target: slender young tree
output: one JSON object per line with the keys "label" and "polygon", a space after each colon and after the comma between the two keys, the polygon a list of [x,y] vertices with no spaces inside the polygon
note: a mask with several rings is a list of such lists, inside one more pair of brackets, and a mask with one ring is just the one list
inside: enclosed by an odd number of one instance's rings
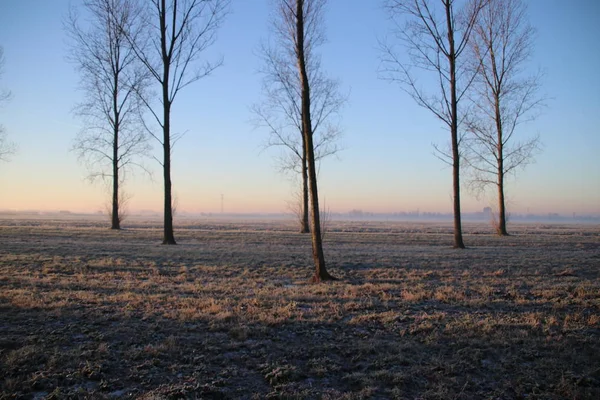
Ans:
{"label": "slender young tree", "polygon": [[162,135],[155,134],[149,129],[153,137],[162,145],[163,153],[164,203],[164,231],[163,244],[172,245],[176,244],[173,227],[173,205],[171,171],[171,158],[173,145],[177,138],[171,131],[171,111],[175,98],[182,89],[208,75],[222,64],[222,59],[212,62],[207,61],[203,64],[198,63],[201,54],[215,43],[217,31],[223,21],[228,6],[229,0],[138,0],[139,7],[139,17],[136,24],[143,29],[143,33],[139,38],[129,37],[129,41],[137,56],[160,87],[159,105],[151,101],[146,101],[147,108],[155,121],[161,128]]}
{"label": "slender young tree", "polygon": [[517,142],[517,128],[521,123],[530,121],[536,117],[536,112],[542,104],[543,99],[538,95],[541,77],[540,73],[533,75],[526,75],[524,70],[533,50],[534,28],[529,24],[526,7],[522,0],[491,0],[478,17],[469,46],[472,68],[477,74],[472,87],[472,111],[466,121],[469,134],[467,144],[468,151],[466,159],[471,173],[471,188],[479,193],[489,186],[494,186],[497,192],[498,216],[494,224],[499,235],[508,235],[505,195],[505,182],[507,175],[513,173],[531,163],[536,152],[539,148],[539,138],[538,134]]}
{"label": "slender young tree", "polygon": [[[466,67],[464,54],[479,13],[487,0],[474,0],[462,1],[463,6],[457,10],[455,4],[461,2],[456,0],[388,0],[387,9],[396,27],[392,35],[404,44],[408,52],[410,61],[403,60],[393,46],[383,44],[382,71],[383,78],[399,82],[404,90],[421,106],[429,110],[447,126],[450,132],[451,146],[450,154],[443,154],[452,167],[453,183],[454,248],[465,248],[462,233],[460,196],[460,161],[461,160],[459,126],[465,116],[459,113],[459,106],[474,76]],[[435,94],[428,94],[417,82],[417,77],[411,69],[412,66],[435,75],[439,92]]]}
{"label": "slender young tree", "polygon": [[[298,213],[301,233],[309,233],[309,202],[308,169],[306,155],[306,145],[302,131],[301,94],[299,77],[295,69],[296,60],[295,55],[286,50],[285,44],[289,33],[276,24],[273,32],[274,44],[261,46],[260,53],[263,63],[263,102],[253,105],[252,110],[256,117],[255,125],[265,127],[269,130],[270,135],[265,147],[278,147],[284,149],[278,161],[281,172],[297,174],[301,177],[301,190],[298,204],[292,203],[293,210]],[[328,156],[336,154],[340,150],[339,141],[341,130],[339,126],[339,114],[347,99],[340,91],[338,81],[324,76],[319,57],[307,57],[306,62],[311,92],[311,114],[313,121],[313,134],[315,146],[315,158],[317,162]]]}
{"label": "slender young tree", "polygon": [[309,63],[317,61],[316,48],[323,43],[324,37],[323,29],[324,25],[323,14],[326,0],[273,0],[274,16],[273,26],[277,33],[277,44],[280,48],[281,54],[287,55],[286,61],[281,67],[298,77],[288,81],[295,82],[294,87],[290,85],[289,90],[298,93],[299,104],[296,104],[300,111],[290,111],[290,115],[295,115],[300,117],[299,123],[302,136],[302,144],[306,165],[308,189],[310,204],[310,227],[313,257],[315,268],[315,273],[312,279],[315,283],[323,281],[336,279],[327,272],[323,250],[320,219],[316,164],[316,156],[314,134],[314,126],[311,103],[313,99],[311,89],[311,76],[309,72]]}
{"label": "slender young tree", "polygon": [[148,77],[128,43],[126,35],[134,37],[140,33],[132,27],[135,9],[131,0],[86,0],[82,3],[88,16],[83,27],[77,9],[71,9],[65,24],[65,28],[70,38],[70,61],[74,63],[81,76],[81,87],[85,94],[85,99],[75,109],[75,114],[83,121],[83,127],[76,138],[72,148],[78,155],[80,160],[89,170],[88,178],[92,181],[98,178],[109,181],[112,189],[110,212],[111,222],[111,229],[120,229],[123,215],[122,201],[125,197],[120,192],[126,173],[136,167],[145,169],[139,160],[148,154],[149,146],[141,119],[141,107],[140,96],[144,91],[148,81]]}
{"label": "slender young tree", "polygon": [[[4,130],[4,126],[0,125],[0,161],[8,161],[10,157],[15,151],[15,145],[8,138]],[[0,106],[4,105],[11,99],[12,95],[10,91],[0,88]],[[3,47],[0,47],[0,78],[4,71],[3,71],[5,59],[4,58],[4,51]]]}

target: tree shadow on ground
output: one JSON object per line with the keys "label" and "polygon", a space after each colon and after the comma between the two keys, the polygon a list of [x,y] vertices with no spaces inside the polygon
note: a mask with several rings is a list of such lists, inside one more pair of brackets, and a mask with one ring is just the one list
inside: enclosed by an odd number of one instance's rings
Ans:
{"label": "tree shadow on ground", "polygon": [[286,320],[278,323],[252,322],[244,313],[208,318],[174,319],[163,316],[167,310],[159,309],[152,312],[129,308],[125,303],[96,308],[82,305],[59,307],[20,308],[5,302],[1,308],[1,392],[3,397],[56,397],[215,398],[459,398],[596,398],[600,393],[600,372],[596,369],[600,352],[597,332],[557,330],[553,333],[531,325],[469,324],[465,314],[441,317],[443,311],[433,308],[388,315],[389,321],[376,313],[344,317],[332,322]]}

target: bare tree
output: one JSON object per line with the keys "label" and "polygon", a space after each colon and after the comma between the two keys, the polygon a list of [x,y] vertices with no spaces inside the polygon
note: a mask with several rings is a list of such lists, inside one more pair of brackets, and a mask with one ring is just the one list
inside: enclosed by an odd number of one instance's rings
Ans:
{"label": "bare tree", "polygon": [[[4,132],[4,127],[0,124],[0,161],[8,161],[11,155],[15,152],[16,148],[15,144],[8,139],[5,130]],[[0,88],[0,107],[11,100],[12,94],[10,91]],[[2,76],[5,59],[4,58],[4,51],[3,47],[0,47],[0,77]]]}
{"label": "bare tree", "polygon": [[[309,67],[310,63],[319,63],[315,50],[324,41],[323,14],[326,0],[273,0],[274,14],[273,26],[276,32],[278,50],[273,52],[273,57],[265,57],[265,61],[272,61],[279,64],[270,71],[284,71],[286,78],[277,78],[276,83],[283,86],[280,98],[284,100],[276,106],[293,107],[283,112],[287,117],[284,121],[290,124],[295,135],[299,130],[302,134],[302,151],[306,161],[307,182],[310,205],[310,227],[315,273],[311,281],[316,282],[336,279],[327,272],[323,252],[318,192],[314,132],[315,126],[312,113],[315,109],[311,104],[314,99],[311,89],[312,80]],[[294,118],[301,118],[292,124]],[[286,90],[295,94],[285,94]],[[276,96],[266,97],[276,100]],[[321,117],[316,116],[315,122]],[[297,106],[297,110],[291,109]]]}
{"label": "bare tree", "polygon": [[163,159],[162,163],[164,182],[164,233],[163,244],[176,245],[173,229],[173,209],[171,171],[171,162],[172,148],[178,137],[171,132],[171,109],[176,96],[182,89],[208,75],[222,64],[222,58],[214,62],[197,63],[201,54],[215,42],[217,31],[225,17],[229,0],[138,0],[140,13],[137,25],[144,28],[144,33],[140,38],[128,37],[136,54],[154,79],[160,86],[159,105],[147,100],[146,105],[154,120],[162,130],[162,136],[156,135],[149,129],[150,134],[163,146]]}
{"label": "bare tree", "polygon": [[[298,74],[295,70],[296,56],[286,46],[289,33],[282,24],[275,20],[273,32],[274,44],[263,45],[260,50],[260,55],[263,61],[263,90],[264,100],[259,104],[253,105],[252,110],[256,117],[255,124],[268,128],[270,135],[265,147],[281,147],[283,151],[278,163],[282,172],[300,174],[302,191],[299,201],[300,233],[309,233],[309,204],[308,171],[306,155],[306,144],[302,130],[301,99],[301,87]],[[317,162],[328,156],[336,154],[340,150],[339,141],[341,130],[339,126],[339,114],[347,99],[340,91],[338,81],[325,76],[321,68],[320,58],[314,54],[306,54],[306,65],[311,93],[311,115],[313,122],[313,134],[315,146],[315,158]],[[323,41],[324,37],[320,36],[318,40]]]}
{"label": "bare tree", "polygon": [[132,37],[140,33],[133,30],[132,22],[135,10],[131,0],[85,0],[83,4],[87,15],[83,27],[77,9],[71,9],[65,23],[65,28],[70,38],[70,49],[69,60],[74,63],[81,76],[81,87],[85,94],[85,100],[76,106],[75,113],[83,122],[83,127],[74,141],[72,149],[89,171],[88,178],[92,181],[99,179],[109,182],[112,190],[111,201],[111,229],[121,229],[122,203],[123,197],[120,193],[120,187],[128,174],[135,168],[144,168],[139,160],[149,152],[149,146],[141,119],[140,111],[142,106],[139,95],[144,92],[149,77],[138,61],[126,38],[126,33]]}
{"label": "bare tree", "polygon": [[466,124],[469,133],[467,162],[471,173],[471,187],[479,193],[490,185],[496,187],[498,199],[498,214],[494,225],[499,235],[508,235],[505,199],[505,182],[506,176],[531,163],[540,143],[538,134],[518,142],[516,135],[518,126],[535,118],[543,99],[538,95],[541,74],[529,75],[524,74],[524,67],[531,55],[535,30],[528,22],[526,6],[521,0],[491,0],[479,16],[473,32],[469,47],[471,57],[472,69],[478,72],[472,88],[472,110]]}
{"label": "bare tree", "polygon": [[[388,0],[387,9],[396,27],[392,35],[404,44],[408,52],[410,61],[405,61],[400,58],[394,46],[382,43],[382,78],[401,83],[402,88],[421,106],[429,110],[448,127],[451,137],[451,153],[443,153],[442,157],[452,166],[453,180],[454,248],[465,248],[462,233],[460,195],[460,144],[459,126],[465,117],[459,113],[459,105],[474,77],[464,61],[463,56],[478,15],[487,0],[469,0],[457,11],[455,6],[456,0]],[[420,85],[411,67],[433,73],[436,77],[436,94],[429,94]]]}

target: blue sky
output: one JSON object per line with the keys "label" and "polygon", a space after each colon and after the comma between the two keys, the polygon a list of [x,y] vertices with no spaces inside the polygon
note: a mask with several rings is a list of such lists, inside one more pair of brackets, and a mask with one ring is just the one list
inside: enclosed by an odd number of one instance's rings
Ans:
{"label": "blue sky", "polygon": [[[451,211],[451,170],[433,155],[432,143],[446,143],[449,134],[431,113],[418,107],[399,87],[377,78],[378,56],[377,39],[384,36],[389,25],[380,0],[330,0],[326,16],[328,42],[322,48],[323,65],[328,74],[341,80],[343,89],[350,92],[349,102],[342,114],[344,152],[322,162],[319,181],[321,198],[332,211],[345,212],[354,209],[377,212],[422,211]],[[174,131],[186,133],[174,149],[172,178],[180,209],[192,212],[219,212],[221,193],[225,196],[226,212],[284,212],[295,188],[289,179],[276,171],[275,150],[261,151],[268,132],[253,128],[249,107],[260,99],[259,61],[254,52],[268,33],[269,0],[232,0],[232,10],[220,32],[217,43],[206,56],[223,55],[226,63],[211,76],[184,89],[173,105]],[[102,185],[92,185],[84,180],[86,171],[69,150],[80,124],[70,111],[83,96],[77,89],[79,76],[66,60],[67,45],[61,22],[68,9],[69,0],[1,0],[0,5],[0,46],[4,47],[6,63],[0,85],[13,91],[12,102],[0,109],[0,122],[20,150],[9,163],[0,163],[0,209],[24,209],[90,211],[103,209],[108,195]],[[521,135],[540,133],[544,147],[536,162],[507,184],[510,212],[600,213],[600,49],[600,2],[593,0],[528,0],[531,23],[539,30],[530,68],[545,70],[543,93],[549,97],[544,113],[534,122],[523,127]],[[151,162],[154,180],[139,174],[128,181],[126,190],[132,194],[131,209],[162,209],[162,180],[159,165]],[[476,199],[463,190],[463,211],[477,211],[493,202],[492,198]],[[154,143],[155,154],[159,155],[159,144]]]}

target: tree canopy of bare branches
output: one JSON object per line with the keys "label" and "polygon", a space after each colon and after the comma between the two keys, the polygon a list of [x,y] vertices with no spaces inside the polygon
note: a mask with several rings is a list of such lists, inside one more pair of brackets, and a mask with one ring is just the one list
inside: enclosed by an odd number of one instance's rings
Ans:
{"label": "tree canopy of bare branches", "polygon": [[[302,190],[298,208],[301,233],[309,233],[309,207],[308,170],[306,156],[306,144],[302,130],[302,104],[300,79],[296,69],[296,54],[289,51],[289,32],[276,15],[272,25],[272,42],[262,45],[259,52],[263,66],[261,70],[263,77],[262,87],[263,95],[262,102],[253,106],[252,110],[255,116],[255,124],[268,129],[270,134],[265,147],[280,147],[283,151],[277,161],[282,172],[290,172],[301,175]],[[340,111],[348,98],[341,93],[339,81],[327,77],[322,70],[320,56],[312,51],[305,55],[311,95],[311,114],[313,130],[315,158],[317,162],[328,156],[336,154],[340,149],[339,141],[341,134],[339,123]],[[324,42],[324,35],[320,26],[311,26],[310,35],[313,47]],[[297,205],[293,204],[295,212]]]}
{"label": "tree canopy of bare branches", "polygon": [[531,56],[535,31],[528,21],[526,7],[522,0],[490,0],[479,16],[473,32],[469,47],[471,68],[478,73],[471,89],[472,110],[466,124],[469,135],[466,158],[471,175],[470,184],[472,189],[479,193],[490,185],[496,188],[498,199],[498,214],[495,226],[499,235],[507,235],[507,217],[505,201],[505,177],[530,163],[539,148],[539,135],[533,135],[518,141],[518,126],[535,118],[543,100],[539,93],[541,74],[526,75],[524,69]]}
{"label": "tree canopy of bare branches", "polygon": [[139,8],[139,16],[136,23],[143,32],[139,37],[128,37],[136,55],[160,87],[160,93],[158,97],[158,104],[148,99],[145,103],[154,121],[162,129],[162,135],[157,134],[151,129],[147,129],[163,148],[163,158],[162,162],[164,183],[164,233],[163,244],[176,244],[173,228],[173,210],[171,166],[172,147],[178,136],[171,133],[171,113],[173,102],[181,90],[208,75],[222,64],[222,60],[199,62],[202,53],[215,43],[217,32],[225,17],[229,5],[229,0],[138,0]]}
{"label": "tree canopy of bare branches", "polygon": [[82,18],[77,9],[71,9],[64,25],[70,39],[70,51],[69,58],[80,74],[80,85],[85,95],[84,100],[76,106],[75,113],[84,124],[74,142],[72,149],[89,171],[88,178],[92,181],[99,179],[110,183],[112,188],[110,213],[112,229],[120,229],[123,212],[121,201],[124,197],[119,193],[127,175],[137,168],[145,169],[141,161],[149,152],[148,142],[141,119],[141,97],[147,85],[148,77],[127,41],[127,35],[135,36],[140,33],[134,30],[133,23],[135,9],[132,0],[84,0],[83,5],[86,17]]}
{"label": "tree canopy of bare branches", "polygon": [[[0,123],[0,161],[8,161],[11,155],[15,153],[16,147],[13,142],[9,140],[3,126]],[[2,88],[0,88],[0,107],[11,100],[12,94],[10,91]],[[3,47],[0,47],[0,78],[3,74],[4,62],[4,51]]]}
{"label": "tree canopy of bare branches", "polygon": [[[465,248],[462,233],[460,194],[460,141],[459,128],[465,117],[459,108],[474,77],[467,65],[465,56],[470,37],[479,14],[487,0],[470,0],[466,1],[450,0],[388,0],[386,4],[387,10],[395,25],[391,36],[403,44],[408,56],[408,60],[404,59],[393,44],[383,43],[381,75],[385,79],[400,83],[401,88],[409,94],[419,106],[426,108],[445,124],[450,132],[451,152],[441,154],[452,167],[453,181],[454,248]],[[418,80],[415,68],[435,76],[435,83],[432,90],[424,89]],[[457,7],[457,3],[461,3],[462,7]]]}

